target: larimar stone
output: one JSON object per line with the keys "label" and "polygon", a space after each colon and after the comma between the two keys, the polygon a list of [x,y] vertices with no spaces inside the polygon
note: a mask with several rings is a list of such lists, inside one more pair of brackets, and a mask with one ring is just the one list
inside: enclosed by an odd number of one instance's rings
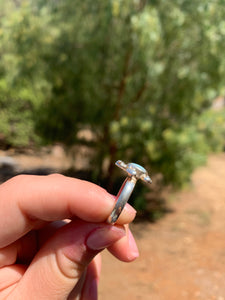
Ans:
{"label": "larimar stone", "polygon": [[142,173],[146,173],[148,172],[144,169],[146,168],[144,168],[138,164],[134,163],[130,163],[129,162],[128,167],[134,168],[136,170],[141,172]]}

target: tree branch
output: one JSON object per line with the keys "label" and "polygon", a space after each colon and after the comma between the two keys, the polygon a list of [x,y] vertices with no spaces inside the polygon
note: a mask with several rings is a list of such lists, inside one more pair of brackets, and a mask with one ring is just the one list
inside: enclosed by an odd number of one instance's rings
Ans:
{"label": "tree branch", "polygon": [[119,84],[118,89],[118,94],[116,106],[114,118],[116,120],[118,120],[120,115],[121,106],[121,102],[125,91],[126,85],[126,80],[129,73],[128,71],[129,69],[129,65],[132,53],[132,51],[133,50],[129,49],[126,54],[125,58],[124,69],[123,67],[122,77]]}
{"label": "tree branch", "polygon": [[148,86],[148,84],[146,80],[137,92],[133,99],[132,98],[131,103],[134,103],[140,99],[146,90]]}

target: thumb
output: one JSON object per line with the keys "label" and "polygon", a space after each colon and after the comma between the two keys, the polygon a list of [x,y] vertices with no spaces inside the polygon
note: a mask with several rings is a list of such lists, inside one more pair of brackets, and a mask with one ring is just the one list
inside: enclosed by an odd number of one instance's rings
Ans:
{"label": "thumb", "polygon": [[49,240],[45,244],[36,255],[34,259],[15,289],[13,293],[11,293],[9,299],[40,299],[49,299],[53,300],[58,299],[62,300],[67,299],[69,294],[73,289],[73,295],[75,290],[78,296],[82,288],[79,280],[88,265],[95,255],[121,238],[126,235],[123,227],[114,226],[106,224],[101,224],[88,223],[81,221],[74,221],[59,229],[55,235]]}

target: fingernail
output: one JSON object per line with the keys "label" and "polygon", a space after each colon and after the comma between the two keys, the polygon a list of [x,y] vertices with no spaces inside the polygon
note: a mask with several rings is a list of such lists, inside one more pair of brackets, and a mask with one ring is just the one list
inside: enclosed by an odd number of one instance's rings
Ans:
{"label": "fingernail", "polygon": [[[126,217],[130,218],[129,219],[129,223],[136,217],[137,211],[128,203],[127,202],[123,209],[122,214],[124,215],[125,213]],[[116,196],[113,196],[112,194],[113,199],[114,197],[114,202],[113,207],[114,207],[116,200]]]}
{"label": "fingernail", "polygon": [[134,238],[130,230],[128,230],[128,241],[130,252],[129,250],[130,259],[134,260],[135,259],[138,257],[139,257],[139,252]]}
{"label": "fingernail", "polygon": [[97,279],[94,278],[91,282],[89,286],[88,291],[86,291],[86,294],[84,290],[84,296],[83,294],[84,299],[94,299],[92,300],[96,299],[97,300],[98,294],[98,284]]}
{"label": "fingernail", "polygon": [[128,214],[132,216],[134,218],[135,218],[137,211],[128,203],[127,203],[124,208],[124,211]]}
{"label": "fingernail", "polygon": [[112,244],[126,235],[125,231],[123,228],[114,226],[106,226],[104,227],[98,228],[92,232],[91,232],[86,241],[86,243],[87,247],[93,250],[100,250],[108,247]]}

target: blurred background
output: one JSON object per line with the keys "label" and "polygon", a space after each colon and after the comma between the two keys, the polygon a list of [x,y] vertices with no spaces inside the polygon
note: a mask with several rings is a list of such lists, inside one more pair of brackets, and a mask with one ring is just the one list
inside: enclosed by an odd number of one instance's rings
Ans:
{"label": "blurred background", "polygon": [[103,279],[100,283],[100,299],[181,299],[225,299],[225,289],[222,279],[225,274],[221,267],[221,261],[225,261],[224,237],[225,189],[224,185],[225,165],[225,46],[225,0],[219,0],[175,0],[171,1],[157,0],[66,0],[13,0],[0,0],[0,182],[20,173],[43,175],[56,172],[92,181],[116,195],[125,175],[113,165],[117,159],[136,162],[144,166],[149,172],[153,180],[151,187],[139,183],[130,202],[138,211],[137,219],[132,228],[140,247],[140,259],[129,266],[118,261],[104,253]]}

